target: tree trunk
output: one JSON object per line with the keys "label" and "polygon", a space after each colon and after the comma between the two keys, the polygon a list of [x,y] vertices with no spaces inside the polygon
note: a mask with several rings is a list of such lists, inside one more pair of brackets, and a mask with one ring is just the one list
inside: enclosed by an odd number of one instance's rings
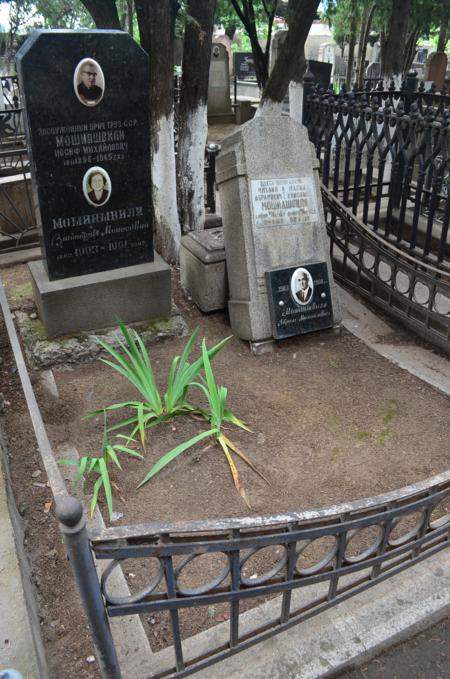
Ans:
{"label": "tree trunk", "polygon": [[404,74],[407,74],[411,67],[413,62],[417,47],[417,42],[420,36],[420,28],[416,28],[412,30],[407,40],[404,54],[403,71]]}
{"label": "tree trunk", "polygon": [[371,6],[368,15],[364,24],[361,31],[361,35],[358,52],[358,58],[357,81],[359,88],[363,88],[364,84],[365,62],[368,40],[370,33],[373,18],[376,6],[375,1]]}
{"label": "tree trunk", "polygon": [[115,0],[102,0],[102,2],[98,2],[98,0],[81,0],[83,5],[91,15],[98,29],[121,29],[118,13]]}
{"label": "tree trunk", "polygon": [[291,80],[295,80],[304,50],[304,45],[321,0],[302,0],[302,2],[297,2],[292,9],[288,32],[270,76],[263,91],[259,108],[256,115],[261,115],[281,113],[281,106]]}
{"label": "tree trunk", "polygon": [[127,30],[132,37],[133,35],[134,30],[133,21],[133,17],[134,11],[133,0],[127,0]]}
{"label": "tree trunk", "polygon": [[388,30],[384,47],[381,66],[382,76],[387,85],[392,78],[397,88],[400,88],[403,72],[403,61],[407,32],[407,28],[411,5],[411,0],[392,0],[392,6]]}
{"label": "tree trunk", "polygon": [[290,83],[289,84],[289,109],[290,117],[301,124],[303,119],[303,99],[304,95],[303,84],[303,77],[305,72],[306,62],[304,53],[304,49],[298,60],[298,70],[294,74]]}
{"label": "tree trunk", "polygon": [[350,90],[352,82],[353,67],[354,61],[354,56],[356,40],[357,18],[357,4],[356,0],[352,0],[352,5],[351,10],[352,14],[350,27],[349,46],[348,59],[346,77],[346,86],[348,90]]}
{"label": "tree trunk", "polygon": [[448,11],[444,17],[440,28],[437,46],[437,52],[445,52],[447,40],[448,27],[450,18],[450,11]]}
{"label": "tree trunk", "polygon": [[216,0],[190,0],[187,12],[196,21],[186,24],[184,39],[182,84],[180,108],[180,123],[177,165],[178,187],[178,206],[184,231],[199,230],[204,228],[205,215],[204,198],[204,159],[208,128],[207,117],[207,99],[213,28]]}
{"label": "tree trunk", "polygon": [[263,89],[268,79],[268,60],[259,43],[256,27],[256,23],[253,5],[253,0],[241,0],[242,7],[238,0],[231,0],[231,3],[244,27],[251,42],[252,53],[254,61],[256,77],[260,88]]}
{"label": "tree trunk", "polygon": [[174,31],[177,8],[177,0],[135,0],[135,5],[142,46],[150,53],[150,109],[152,192],[156,248],[167,262],[177,263],[181,236],[177,207],[173,115],[173,73],[174,51]]}

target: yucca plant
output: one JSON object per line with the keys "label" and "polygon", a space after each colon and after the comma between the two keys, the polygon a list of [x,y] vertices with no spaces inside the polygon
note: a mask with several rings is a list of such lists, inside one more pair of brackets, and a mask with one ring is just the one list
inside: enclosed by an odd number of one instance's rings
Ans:
{"label": "yucca plant", "polygon": [[161,457],[152,467],[137,487],[140,488],[179,455],[207,437],[213,437],[223,450],[230,468],[234,484],[241,496],[250,508],[250,504],[247,495],[243,487],[235,464],[231,455],[231,451],[239,457],[255,472],[268,483],[268,481],[247,457],[223,432],[223,423],[229,423],[235,425],[247,431],[251,431],[244,422],[235,416],[232,411],[226,408],[226,403],[228,391],[226,387],[217,385],[212,369],[204,338],[202,344],[202,355],[205,378],[198,382],[192,382],[190,386],[198,387],[205,394],[209,407],[209,411],[199,410],[201,414],[211,425],[210,429],[182,443]]}
{"label": "yucca plant", "polygon": [[113,510],[113,502],[111,484],[108,467],[112,462],[118,469],[123,470],[118,458],[118,453],[123,453],[136,458],[143,459],[143,455],[134,450],[129,447],[129,437],[119,434],[115,437],[121,440],[126,439],[127,445],[119,443],[112,444],[108,443],[106,424],[105,425],[102,440],[102,448],[100,456],[87,455],[77,459],[62,459],[57,462],[62,465],[69,465],[78,467],[78,472],[74,482],[74,487],[76,487],[84,476],[91,473],[96,473],[98,477],[94,484],[92,497],[90,504],[91,517],[98,502],[99,491],[103,488],[110,518],[112,518]]}
{"label": "yucca plant", "polygon": [[[142,444],[145,449],[145,433],[147,429],[178,415],[194,413],[197,409],[187,402],[186,397],[189,385],[203,369],[204,361],[203,355],[191,364],[188,361],[192,348],[198,334],[198,328],[194,331],[189,339],[181,356],[177,356],[173,359],[168,377],[166,390],[162,398],[157,386],[150,357],[141,338],[136,331],[128,329],[124,323],[119,321],[124,340],[115,335],[122,353],[98,337],[97,342],[114,359],[101,358],[100,360],[111,367],[128,380],[142,395],[144,401],[127,401],[115,404],[91,412],[85,417],[93,417],[105,411],[111,411],[126,408],[132,409],[134,414],[109,427],[110,431],[131,425],[130,441],[139,432]],[[206,352],[210,361],[222,348],[231,337],[227,337]]]}

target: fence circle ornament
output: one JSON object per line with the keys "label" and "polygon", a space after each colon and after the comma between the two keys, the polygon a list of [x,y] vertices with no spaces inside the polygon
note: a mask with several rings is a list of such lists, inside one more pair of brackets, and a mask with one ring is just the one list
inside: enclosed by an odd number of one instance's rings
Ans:
{"label": "fence circle ornament", "polygon": [[108,581],[115,568],[127,559],[117,559],[110,562],[103,573],[101,579],[101,586],[106,602],[112,605],[125,605],[139,602],[154,591],[160,582],[163,576],[163,567],[162,562],[158,561],[159,568],[158,572],[148,585],[135,594],[128,596],[120,597],[112,595],[108,590]]}
{"label": "fence circle ornament", "polygon": [[[180,586],[179,579],[182,574],[183,569],[191,562],[202,557],[208,556],[208,552],[204,554],[196,554],[187,556],[177,567],[174,572],[178,593],[184,596],[195,596],[206,593],[214,589],[226,579],[230,572],[230,565],[227,556],[227,564],[219,574],[215,578],[203,585],[196,587],[190,587]],[[223,552],[220,553],[226,556]]]}
{"label": "fence circle ornament", "polygon": [[394,529],[404,521],[414,516],[415,515],[407,514],[396,517],[393,521],[388,542],[389,545],[394,547],[399,546],[409,541],[418,534],[423,525],[425,520],[425,516],[424,512],[420,512],[418,520],[414,523],[413,527],[395,538],[391,537]]}
{"label": "fence circle ornament", "polygon": [[285,566],[287,562],[287,551],[285,545],[275,545],[275,547],[283,549],[284,553],[283,555],[271,569],[260,576],[252,577],[254,576],[245,577],[243,574],[243,567],[254,555],[267,549],[267,545],[263,547],[251,549],[247,555],[241,560],[240,565],[241,574],[240,579],[242,584],[251,586],[263,584],[278,574]]}
{"label": "fence circle ornament", "polygon": [[[365,560],[376,553],[383,539],[383,530],[381,525],[377,524],[371,524],[363,528],[351,530],[347,535],[345,557],[345,561],[349,563],[358,563]],[[362,535],[364,531],[369,528],[375,528],[377,533],[375,540],[365,549],[357,554],[353,555],[347,554],[347,551],[350,544],[357,536]]]}
{"label": "fence circle ornament", "polygon": [[311,566],[299,568],[298,562],[303,553],[307,548],[320,540],[321,538],[309,540],[299,543],[301,546],[296,552],[296,558],[297,558],[295,570],[298,575],[303,576],[313,575],[320,572],[328,566],[336,556],[338,549],[338,542],[336,536],[330,536],[333,537],[334,543],[332,547],[321,559]]}

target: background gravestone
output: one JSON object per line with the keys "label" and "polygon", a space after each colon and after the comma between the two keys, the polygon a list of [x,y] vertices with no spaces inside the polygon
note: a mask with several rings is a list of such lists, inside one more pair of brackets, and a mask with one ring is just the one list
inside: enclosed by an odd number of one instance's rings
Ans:
{"label": "background gravestone", "polygon": [[443,52],[436,52],[429,55],[426,61],[424,76],[425,80],[434,82],[438,90],[442,89],[444,85],[448,60],[447,59],[447,55]]}
{"label": "background gravestone", "polygon": [[233,52],[234,68],[234,75],[240,80],[256,80],[256,74],[253,55],[251,53],[241,52]]}
{"label": "background gravestone", "polygon": [[[26,42],[17,55],[18,76],[25,108],[26,131],[44,262],[50,280],[91,273],[152,261],[153,257],[150,199],[149,131],[149,105],[147,97],[142,95],[142,83],[148,82],[148,57],[127,34],[112,31],[84,32],[37,31]],[[98,91],[98,99],[84,100],[77,90],[84,87],[83,79],[94,80],[94,95]],[[100,181],[103,177],[104,187],[103,198],[90,200],[90,181]],[[83,73],[98,73],[94,78]]]}
{"label": "background gravestone", "polygon": [[[321,198],[317,159],[313,145],[309,142],[306,128],[287,116],[263,115],[253,119],[223,141],[221,153],[217,160],[217,179],[220,189],[224,237],[230,295],[229,312],[232,329],[241,338],[254,342],[317,330],[334,325],[340,321],[338,304],[329,255],[329,245]],[[308,284],[305,288],[308,294],[302,299],[300,290],[303,277]]]}
{"label": "background gravestone", "polygon": [[224,44],[213,43],[212,47],[209,78],[208,97],[208,116],[228,116],[232,114],[232,110],[230,92],[230,83],[228,54]]}
{"label": "background gravestone", "polygon": [[126,322],[170,315],[171,306],[170,269],[153,251],[151,213],[149,102],[144,85],[149,80],[148,57],[127,33],[119,31],[35,31],[17,53],[18,74],[25,108],[26,132],[43,261],[29,263],[35,299],[42,320],[49,336],[110,325],[119,317]]}

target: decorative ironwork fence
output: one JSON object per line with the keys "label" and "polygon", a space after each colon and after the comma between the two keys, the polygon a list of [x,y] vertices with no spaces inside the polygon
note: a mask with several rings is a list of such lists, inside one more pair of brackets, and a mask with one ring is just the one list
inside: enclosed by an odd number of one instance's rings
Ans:
{"label": "decorative ironwork fence", "polygon": [[[114,617],[161,611],[169,611],[173,643],[169,661],[165,651],[153,654],[154,670],[149,678],[188,676],[291,627],[367,589],[449,546],[450,530],[450,471],[400,490],[358,501],[318,509],[262,517],[171,523],[152,523],[87,531],[81,504],[68,494],[55,461],[29,378],[2,284],[0,279],[0,303],[45,468],[55,500],[56,511],[80,594],[89,621],[100,667],[104,679],[120,679],[122,675],[108,619]],[[224,603],[229,609],[229,623],[223,623],[212,641],[194,649],[182,635],[179,616],[184,609]],[[146,561],[146,571],[150,581],[140,592],[127,596],[111,591],[111,574],[130,560]],[[253,625],[239,616],[240,603],[277,596],[271,603],[271,615],[264,606]],[[206,582],[190,581],[188,570],[196,572],[198,562],[213,559],[214,575]],[[110,561],[99,582],[93,558]]]}
{"label": "decorative ironwork fence", "polygon": [[355,288],[425,337],[448,351],[450,335],[450,96],[432,89],[427,93],[422,86],[415,92],[415,79],[410,78],[402,90],[383,90],[380,83],[375,90],[334,93],[319,91],[307,80],[304,119],[320,162],[324,202],[336,276]]}
{"label": "decorative ironwork fence", "polygon": [[28,155],[23,128],[23,111],[20,103],[17,76],[6,76],[1,78],[0,115],[0,253],[20,249],[38,244],[38,237],[31,191],[31,184]]}

